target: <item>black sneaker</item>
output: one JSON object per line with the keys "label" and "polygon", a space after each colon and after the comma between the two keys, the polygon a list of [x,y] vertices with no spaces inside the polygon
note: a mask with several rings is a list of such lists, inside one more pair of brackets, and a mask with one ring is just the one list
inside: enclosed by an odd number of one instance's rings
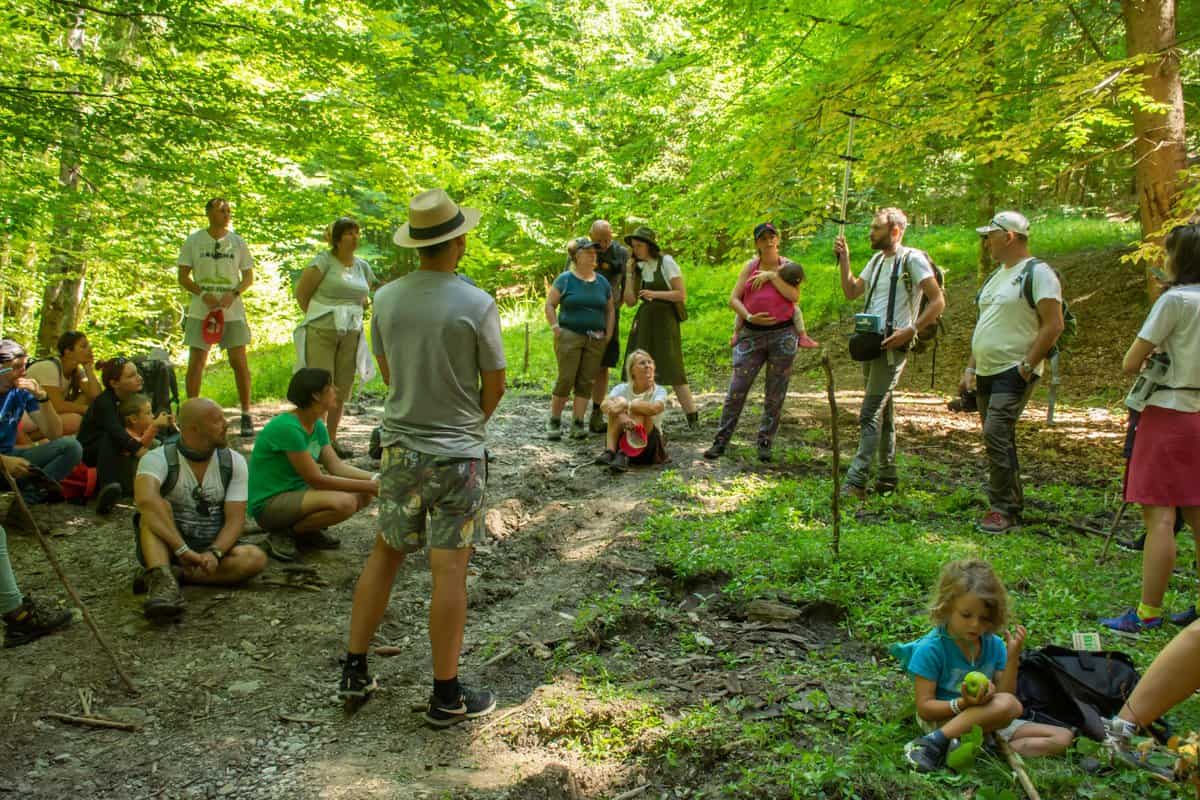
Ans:
{"label": "black sneaker", "polygon": [[607,431],[607,421],[605,417],[598,408],[594,408],[591,413],[588,424],[589,430],[593,433],[603,433]]}
{"label": "black sneaker", "polygon": [[616,452],[609,466],[610,473],[626,473],[629,469],[629,460],[627,455],[623,452]]}
{"label": "black sneaker", "polygon": [[757,444],[757,456],[759,461],[763,463],[769,463],[773,461],[772,448],[770,444],[762,443]]}
{"label": "black sneaker", "polygon": [[725,448],[724,444],[714,443],[712,446],[703,452],[703,458],[710,460],[715,460],[719,458],[724,454]]}
{"label": "black sneaker", "polygon": [[904,757],[918,772],[927,773],[939,770],[945,763],[946,751],[923,736],[915,739],[906,744],[903,753]]}
{"label": "black sneaker", "polygon": [[105,485],[98,493],[95,510],[99,515],[106,515],[110,513],[123,494],[121,484],[117,482],[113,482]]}
{"label": "black sneaker", "polygon": [[686,413],[686,419],[688,430],[695,430],[699,428],[699,412]]}
{"label": "black sneaker", "polygon": [[446,728],[468,719],[474,719],[491,713],[496,707],[495,695],[489,690],[473,690],[460,684],[460,696],[454,705],[447,705],[439,701],[435,696],[431,696],[427,709],[422,716],[429,725],[439,728]]}
{"label": "black sneaker", "polygon": [[240,419],[240,437],[246,439],[253,438],[256,434],[255,428],[249,413],[242,413]]}
{"label": "black sneaker", "polygon": [[378,684],[374,676],[368,674],[365,665],[358,668],[352,667],[347,661],[343,661],[343,670],[338,689],[338,696],[343,699],[354,700],[365,700],[378,689]]}
{"label": "black sneaker", "polygon": [[879,495],[887,495],[896,492],[898,488],[898,482],[892,481],[878,480],[874,486],[874,492]]}
{"label": "black sneaker", "polygon": [[1133,540],[1117,539],[1116,542],[1118,548],[1128,552],[1142,552],[1144,549],[1146,534],[1144,534]]}
{"label": "black sneaker", "polygon": [[370,458],[377,461],[381,459],[382,455],[382,448],[381,439],[382,431],[381,427],[375,427],[371,432],[369,442],[368,454]]}
{"label": "black sneaker", "polygon": [[31,596],[24,596],[21,606],[4,616],[5,629],[4,648],[10,648],[26,644],[68,626],[72,620],[72,615],[69,609],[34,600]]}
{"label": "black sneaker", "polygon": [[616,454],[614,450],[606,450],[594,459],[594,464],[604,466],[611,465]]}
{"label": "black sneaker", "polygon": [[340,540],[336,537],[329,534],[326,529],[321,529],[315,532],[294,535],[294,543],[297,548],[324,550],[332,550],[340,548],[341,544]]}

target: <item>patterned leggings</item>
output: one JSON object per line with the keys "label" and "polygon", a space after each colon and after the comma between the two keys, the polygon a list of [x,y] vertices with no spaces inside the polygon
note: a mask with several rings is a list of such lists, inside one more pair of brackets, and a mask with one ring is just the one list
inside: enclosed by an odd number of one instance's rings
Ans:
{"label": "patterned leggings", "polygon": [[729,390],[724,404],[715,444],[727,446],[736,428],[750,389],[761,368],[767,366],[763,412],[757,439],[759,445],[770,446],[777,431],[797,349],[798,337],[794,327],[790,324],[783,328],[766,331],[742,330],[733,349],[733,368]]}

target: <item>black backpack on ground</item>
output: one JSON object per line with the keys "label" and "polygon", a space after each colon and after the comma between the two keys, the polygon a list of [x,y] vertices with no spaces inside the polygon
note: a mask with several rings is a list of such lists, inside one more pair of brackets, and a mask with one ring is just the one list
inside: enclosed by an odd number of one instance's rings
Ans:
{"label": "black backpack on ground", "polygon": [[[180,456],[177,443],[173,442],[164,445],[164,454],[167,464],[167,474],[160,486],[160,494],[165,497],[175,486],[178,480],[180,469]],[[226,448],[217,448],[215,452],[218,459],[219,474],[223,485],[223,489],[227,493],[232,479],[233,467],[231,451]]]}
{"label": "black backpack on ground", "polygon": [[1081,734],[1098,741],[1105,737],[1103,721],[1117,714],[1139,681],[1139,675],[1130,657],[1124,653],[1115,651],[1087,652],[1049,645],[1033,651],[1026,651],[1021,654],[1016,695],[1025,708],[1024,718],[1037,722],[1077,729]]}
{"label": "black backpack on ground", "polygon": [[174,368],[165,352],[157,348],[148,354],[132,359],[144,382],[143,391],[151,400],[152,414],[156,416],[161,412],[176,413],[180,402],[179,390]]}

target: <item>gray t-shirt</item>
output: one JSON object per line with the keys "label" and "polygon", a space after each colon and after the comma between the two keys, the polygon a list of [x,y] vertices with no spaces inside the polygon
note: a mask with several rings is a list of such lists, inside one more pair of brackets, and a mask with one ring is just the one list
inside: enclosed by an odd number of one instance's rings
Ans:
{"label": "gray t-shirt", "polygon": [[390,372],[390,384],[384,408],[381,443],[385,446],[395,444],[429,455],[462,458],[483,458],[485,442],[485,419],[480,404],[480,373],[506,368],[498,309],[491,295],[464,282],[456,274],[417,270],[377,290],[371,330],[372,352],[385,355]]}
{"label": "gray t-shirt", "polygon": [[[355,258],[351,267],[347,269],[332,253],[325,251],[315,257],[309,266],[317,269],[324,275],[310,299],[324,306],[334,306],[345,305],[361,307],[364,299],[370,294],[370,286],[376,279],[368,263],[363,259]],[[313,327],[322,328],[330,328],[335,327],[332,315],[327,314],[311,320],[308,324]]]}

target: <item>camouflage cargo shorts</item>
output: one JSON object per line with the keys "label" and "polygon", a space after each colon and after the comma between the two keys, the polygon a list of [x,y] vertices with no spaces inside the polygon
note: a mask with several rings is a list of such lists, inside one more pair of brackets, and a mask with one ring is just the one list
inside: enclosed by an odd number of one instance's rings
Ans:
{"label": "camouflage cargo shorts", "polygon": [[461,549],[473,546],[484,537],[484,504],[486,484],[486,459],[466,459],[429,455],[393,445],[384,448],[381,461],[381,484],[379,498],[379,516],[380,534],[390,547],[408,554],[424,548],[426,544],[435,549]]}

